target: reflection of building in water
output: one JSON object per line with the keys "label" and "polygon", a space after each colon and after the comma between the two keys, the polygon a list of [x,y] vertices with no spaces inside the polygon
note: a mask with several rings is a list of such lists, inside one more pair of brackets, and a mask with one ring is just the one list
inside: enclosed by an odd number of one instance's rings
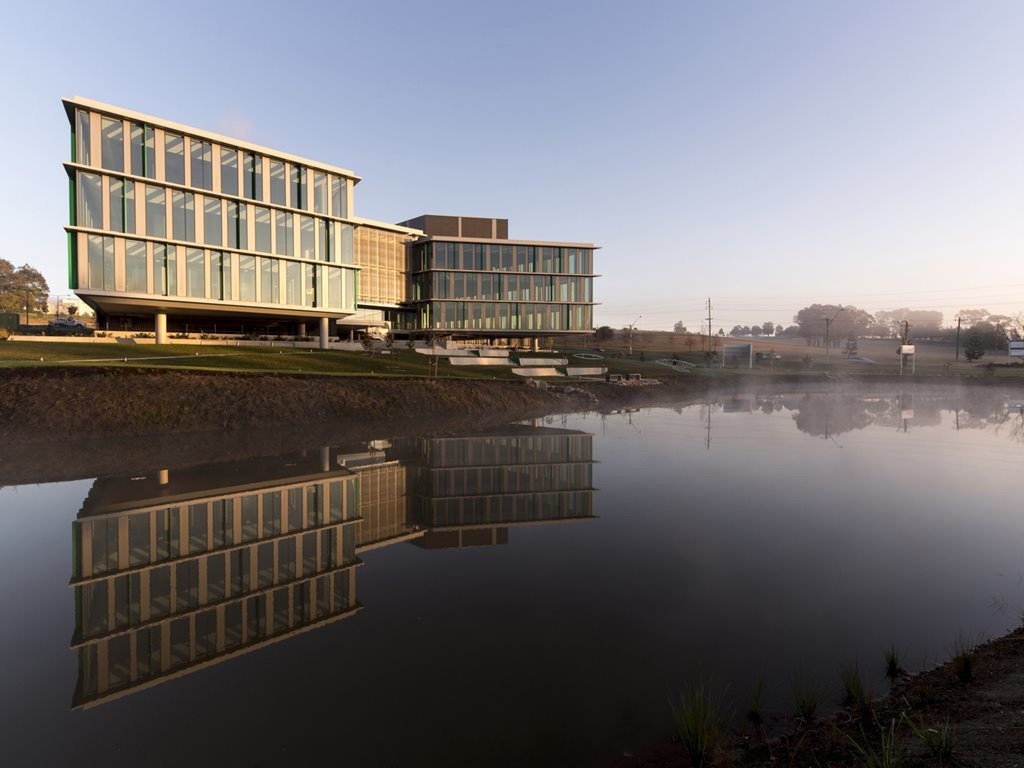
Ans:
{"label": "reflection of building in water", "polygon": [[80,705],[269,642],[302,629],[338,619],[357,608],[354,571],[359,477],[349,469],[325,466],[319,453],[310,457],[289,457],[289,463],[252,461],[245,465],[217,465],[180,470],[163,486],[156,477],[97,479],[73,527],[76,624],[73,646],[79,651],[79,678],[73,702]]}
{"label": "reflection of building in water", "polygon": [[523,427],[485,436],[434,437],[412,441],[406,446],[395,445],[409,466],[410,517],[429,531],[417,544],[426,548],[473,546],[508,543],[508,526],[592,518],[593,475],[592,434],[558,429]]}
{"label": "reflection of building in water", "polygon": [[277,457],[180,469],[137,478],[119,477],[96,479],[73,527],[76,621],[72,645],[79,654],[79,676],[72,704],[88,706],[350,615],[360,607],[356,595],[357,553],[409,539],[430,547],[507,542],[510,525],[592,517],[592,435],[561,430],[513,427],[498,435],[403,440],[394,446],[386,443],[358,455],[325,449]]}

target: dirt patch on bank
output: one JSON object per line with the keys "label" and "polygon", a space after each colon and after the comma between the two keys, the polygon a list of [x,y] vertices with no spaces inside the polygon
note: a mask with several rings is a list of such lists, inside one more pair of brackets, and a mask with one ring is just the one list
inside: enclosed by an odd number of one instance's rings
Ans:
{"label": "dirt patch on bank", "polygon": [[24,442],[166,433],[229,431],[286,425],[316,424],[347,419],[404,419],[502,414],[506,419],[524,418],[569,408],[571,401],[520,382],[427,379],[357,378],[78,368],[55,369],[12,369],[0,375],[0,438]]}

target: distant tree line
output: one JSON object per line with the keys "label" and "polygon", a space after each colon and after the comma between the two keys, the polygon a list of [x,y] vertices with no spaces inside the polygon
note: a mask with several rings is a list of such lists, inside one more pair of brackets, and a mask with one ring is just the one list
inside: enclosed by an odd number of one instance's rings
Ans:
{"label": "distant tree line", "polygon": [[[943,312],[902,308],[879,311],[873,314],[851,305],[814,304],[798,310],[791,325],[769,321],[751,326],[735,325],[727,334],[732,337],[757,338],[803,338],[809,346],[824,346],[827,328],[828,343],[850,355],[857,354],[857,338],[902,339],[905,329],[910,339],[954,342],[957,332],[956,319],[960,320],[961,344],[968,359],[978,359],[986,349],[1006,349],[1007,342],[1024,340],[1024,312],[1011,316],[990,313],[987,309],[964,309],[957,312],[949,325],[943,325]],[[608,326],[601,326],[594,331],[597,342],[616,338],[616,330]],[[680,320],[673,325],[673,333],[692,334]],[[625,337],[631,330],[624,327],[620,332]],[[726,336],[724,329],[719,328],[716,335]],[[706,335],[708,329],[702,328],[700,333]],[[633,329],[638,340],[641,335]]]}

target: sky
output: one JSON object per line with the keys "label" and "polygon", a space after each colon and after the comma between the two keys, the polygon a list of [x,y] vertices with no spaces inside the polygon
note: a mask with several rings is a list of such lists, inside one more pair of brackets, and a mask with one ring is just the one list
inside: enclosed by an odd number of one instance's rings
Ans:
{"label": "sky", "polygon": [[903,307],[941,310],[948,325],[960,309],[981,307],[1008,315],[1024,309],[1024,4],[1018,0],[680,1],[469,1],[199,2],[117,4],[103,1],[18,3],[7,9],[0,35],[4,120],[0,121],[0,214],[6,236],[0,258],[41,269],[54,294],[68,295],[66,257],[68,126],[59,98],[78,95],[350,169],[364,178],[355,189],[355,214],[392,223],[428,213],[508,218],[511,238],[596,243],[595,324],[669,330],[677,320],[697,330],[711,299],[713,328],[768,322],[790,324],[796,311],[813,303],[852,304],[870,311]]}

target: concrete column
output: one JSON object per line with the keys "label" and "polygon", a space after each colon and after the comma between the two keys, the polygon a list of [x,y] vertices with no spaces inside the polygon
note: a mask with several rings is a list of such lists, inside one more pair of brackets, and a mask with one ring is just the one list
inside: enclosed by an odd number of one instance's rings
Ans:
{"label": "concrete column", "polygon": [[325,446],[320,449],[321,467],[321,471],[325,473],[331,471],[330,452],[330,448]]}
{"label": "concrete column", "polygon": [[297,335],[302,336],[306,335],[306,322],[299,322],[297,328]]}
{"label": "concrete column", "polygon": [[319,321],[320,326],[319,337],[319,347],[322,351],[328,349],[329,331],[329,318],[325,317],[321,317]]}
{"label": "concrete column", "polygon": [[160,469],[158,475],[159,480],[159,484],[163,486],[169,483],[169,469]]}
{"label": "concrete column", "polygon": [[167,314],[159,311],[155,316],[155,342],[158,344],[167,344]]}

